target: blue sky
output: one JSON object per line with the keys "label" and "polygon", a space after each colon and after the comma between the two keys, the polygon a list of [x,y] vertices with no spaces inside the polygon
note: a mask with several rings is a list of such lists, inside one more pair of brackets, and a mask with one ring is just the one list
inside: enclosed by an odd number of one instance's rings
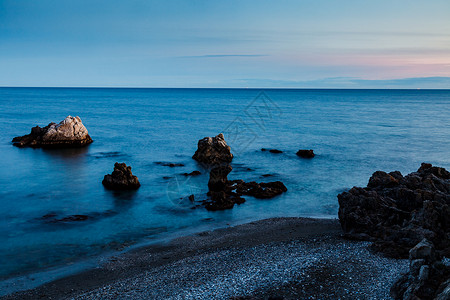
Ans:
{"label": "blue sky", "polygon": [[58,1],[0,0],[0,86],[119,86],[142,87],[373,87],[450,88],[450,0],[423,1],[413,0],[343,1],[267,1],[261,0],[197,1],[159,1],[129,0],[125,1],[65,0]]}

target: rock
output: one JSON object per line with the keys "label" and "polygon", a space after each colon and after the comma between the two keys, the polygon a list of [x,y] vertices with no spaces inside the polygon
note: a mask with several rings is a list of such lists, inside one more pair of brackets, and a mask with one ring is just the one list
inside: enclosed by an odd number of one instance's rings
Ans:
{"label": "rock", "polygon": [[102,183],[107,189],[116,190],[134,190],[139,188],[140,184],[138,178],[132,174],[131,170],[131,166],[128,166],[124,163],[120,163],[116,162],[114,166],[114,171],[110,174],[104,176]]}
{"label": "rock", "polygon": [[210,166],[219,165],[229,164],[232,160],[233,156],[230,151],[230,148],[227,144],[222,133],[221,133],[215,137],[206,137],[198,141],[198,148],[192,158],[199,162]]}
{"label": "rock", "polygon": [[304,158],[311,158],[315,157],[315,155],[312,149],[308,150],[298,150],[296,154],[298,156]]}
{"label": "rock", "polygon": [[181,167],[185,166],[184,164],[180,163],[176,163],[160,162],[155,162],[155,164],[163,166],[172,167],[170,168],[177,167]]}
{"label": "rock", "polygon": [[240,204],[245,202],[245,199],[240,196],[247,195],[262,199],[272,198],[282,193],[287,191],[287,189],[282,182],[279,181],[266,183],[261,183],[251,182],[247,183],[241,180],[228,180],[227,176],[232,171],[232,167],[228,165],[218,166],[212,169],[210,173],[210,178],[208,184],[210,201],[205,203],[205,207],[209,210],[217,210],[230,209],[234,207],[234,204]]}
{"label": "rock", "polygon": [[411,248],[425,238],[431,241],[442,254],[450,254],[450,193],[450,173],[442,168],[434,167],[429,164],[422,164],[418,171],[405,176],[398,171],[389,173],[378,171],[373,173],[366,188],[355,187],[338,195],[339,205],[339,219],[346,236],[352,238],[359,238],[373,241],[372,249],[383,253],[387,256],[401,258],[407,257]]}
{"label": "rock", "polygon": [[188,176],[196,176],[201,175],[201,172],[197,170],[194,171],[190,172],[192,173],[184,173],[181,175]]}
{"label": "rock", "polygon": [[37,148],[41,147],[45,148],[60,147],[78,147],[85,146],[93,142],[81,120],[78,116],[76,117],[68,116],[58,124],[52,123],[42,128],[38,126],[32,128],[30,134],[14,138],[12,141],[14,146],[21,147],[30,147]]}
{"label": "rock", "polygon": [[441,284],[441,286],[439,287],[437,296],[436,296],[435,300],[446,300],[450,299],[450,279],[448,279],[448,280]]}
{"label": "rock", "polygon": [[246,195],[261,199],[265,199],[272,198],[281,194],[287,191],[286,187],[283,183],[279,181],[263,183],[250,182],[246,183],[244,182],[240,182],[236,184],[236,190],[237,194],[242,195]]}
{"label": "rock", "polygon": [[223,191],[226,189],[228,181],[227,176],[232,170],[232,168],[229,164],[224,166],[220,166],[213,168],[210,172],[210,178],[208,184],[209,191],[213,192],[218,192]]}
{"label": "rock", "polygon": [[450,267],[445,265],[441,262],[436,254],[433,244],[426,239],[424,239],[409,251],[410,269],[409,273],[403,275],[395,282],[390,291],[392,297],[397,300],[430,299],[450,299],[445,297],[446,289],[450,280]]}
{"label": "rock", "polygon": [[270,149],[262,148],[261,151],[266,152],[264,151],[269,151],[271,153],[278,154],[283,153],[283,151],[276,149]]}

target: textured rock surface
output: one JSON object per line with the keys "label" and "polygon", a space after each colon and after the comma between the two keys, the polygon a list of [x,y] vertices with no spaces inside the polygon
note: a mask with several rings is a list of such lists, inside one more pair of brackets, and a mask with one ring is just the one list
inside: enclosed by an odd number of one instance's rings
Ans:
{"label": "textured rock surface", "polygon": [[339,205],[339,218],[343,229],[348,237],[373,241],[372,249],[383,252],[386,256],[397,257],[407,257],[409,249],[425,238],[431,241],[439,252],[446,255],[450,254],[450,173],[443,168],[434,167],[430,164],[423,163],[417,172],[404,176],[399,171],[388,173],[378,171],[373,174],[366,188],[354,187],[349,191],[338,195]]}
{"label": "textured rock surface", "polygon": [[114,166],[114,171],[110,174],[104,176],[102,183],[106,188],[114,190],[130,190],[139,189],[140,185],[138,178],[132,174],[131,170],[131,166],[128,166],[124,163],[120,163],[116,162]]}
{"label": "textured rock surface", "polygon": [[42,128],[38,126],[32,128],[31,133],[25,136],[15,137],[12,141],[14,146],[21,147],[78,147],[87,145],[93,142],[81,120],[78,116],[76,117],[68,116],[58,124],[52,123]]}
{"label": "textured rock surface", "polygon": [[296,155],[303,158],[311,158],[315,157],[314,151],[312,149],[308,150],[302,150],[302,149],[297,151]]}
{"label": "textured rock surface", "polygon": [[398,279],[391,288],[391,296],[395,299],[402,300],[425,299],[448,299],[448,291],[446,291],[450,277],[450,267],[446,266],[439,260],[432,243],[426,239],[424,239],[409,251],[409,258],[410,268],[409,273],[405,274]]}
{"label": "textured rock surface", "polygon": [[214,167],[210,173],[210,178],[208,183],[209,193],[211,200],[205,203],[205,207],[209,210],[219,210],[230,209],[234,207],[234,204],[240,204],[246,201],[242,196],[244,195],[251,196],[262,199],[272,198],[287,191],[287,189],[282,182],[278,181],[274,182],[263,183],[249,182],[247,183],[241,180],[228,180],[227,176],[232,171],[232,167],[229,165]]}
{"label": "textured rock surface", "polygon": [[233,156],[230,151],[230,148],[227,144],[222,133],[214,137],[206,137],[198,141],[198,148],[192,158],[200,162],[211,166],[218,165],[227,164],[231,162],[233,158]]}

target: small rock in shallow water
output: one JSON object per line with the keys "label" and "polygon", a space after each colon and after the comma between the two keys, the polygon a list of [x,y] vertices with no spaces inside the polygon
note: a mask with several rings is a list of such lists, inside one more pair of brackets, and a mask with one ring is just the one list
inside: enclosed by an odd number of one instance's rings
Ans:
{"label": "small rock in shallow water", "polygon": [[263,148],[260,150],[264,152],[267,151],[271,153],[278,154],[283,153],[283,151],[276,149],[269,149]]}
{"label": "small rock in shallow water", "polygon": [[102,183],[107,189],[116,190],[134,190],[139,188],[140,184],[138,178],[132,174],[131,170],[131,166],[128,166],[124,163],[120,163],[116,162],[114,166],[114,171],[110,174],[104,176]]}
{"label": "small rock in shallow water", "polygon": [[184,173],[181,175],[188,176],[196,176],[201,175],[201,172],[197,170],[194,171],[190,172],[192,173]]}
{"label": "small rock in shallow water", "polygon": [[185,166],[184,164],[180,163],[175,163],[159,162],[155,162],[155,164],[163,166],[172,167],[170,168],[177,167],[181,167]]}
{"label": "small rock in shallow water", "polygon": [[311,148],[310,150],[298,150],[296,154],[298,156],[304,158],[314,158],[315,156],[314,152]]}

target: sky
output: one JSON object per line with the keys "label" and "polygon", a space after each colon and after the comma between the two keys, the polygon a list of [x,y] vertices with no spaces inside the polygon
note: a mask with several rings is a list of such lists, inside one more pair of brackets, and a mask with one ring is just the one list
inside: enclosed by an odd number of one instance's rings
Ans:
{"label": "sky", "polygon": [[263,0],[218,1],[214,0],[159,0],[107,0],[0,0],[0,86],[87,86],[116,87],[230,87],[407,88],[450,88],[450,0],[425,1],[421,0],[380,0],[376,1],[324,0],[269,1]]}

